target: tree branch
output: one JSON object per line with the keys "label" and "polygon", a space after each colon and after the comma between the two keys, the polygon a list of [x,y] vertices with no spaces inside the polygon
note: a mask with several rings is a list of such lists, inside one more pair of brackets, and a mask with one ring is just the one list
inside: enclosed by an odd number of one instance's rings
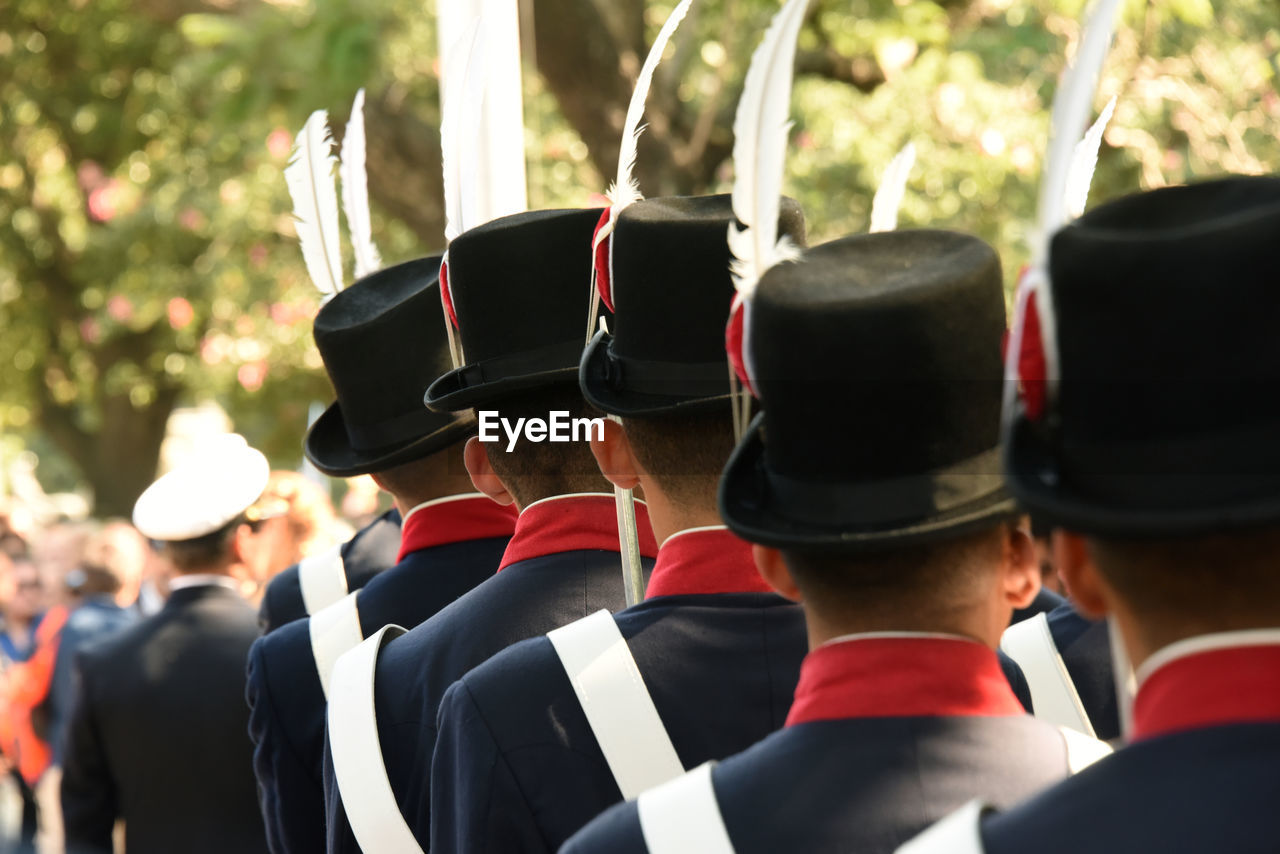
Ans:
{"label": "tree branch", "polygon": [[797,53],[795,69],[796,75],[812,75],[851,85],[864,93],[869,93],[885,82],[884,74],[873,57],[867,56],[848,57],[840,53],[829,45],[815,50],[802,50]]}

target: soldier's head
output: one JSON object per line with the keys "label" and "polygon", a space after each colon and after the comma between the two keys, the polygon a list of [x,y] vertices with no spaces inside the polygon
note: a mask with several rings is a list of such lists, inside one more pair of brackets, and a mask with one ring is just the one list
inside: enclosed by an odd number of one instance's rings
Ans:
{"label": "soldier's head", "polygon": [[451,242],[441,282],[448,321],[456,335],[462,364],[435,381],[427,391],[426,405],[439,412],[475,412],[478,436],[468,441],[464,456],[475,487],[499,501],[524,507],[540,499],[569,493],[606,491],[607,485],[593,465],[582,420],[591,418],[576,382],[589,303],[591,237],[601,209],[535,211],[506,216],[464,232]]}
{"label": "soldier's head", "polygon": [[[514,395],[495,402],[479,416],[481,420],[480,434],[468,441],[464,454],[467,469],[476,488],[500,503],[513,504],[522,509],[535,501],[559,495],[606,492],[609,488],[592,458],[588,436],[603,429],[603,419],[598,412],[592,412],[572,383],[552,387]],[[553,441],[553,432],[567,441]]]}
{"label": "soldier's head", "polygon": [[810,623],[824,638],[855,631],[917,631],[950,633],[975,637],[994,647],[1015,610],[1029,605],[1040,589],[1038,561],[1025,519],[1010,519],[947,540],[848,554],[815,552],[754,546],[755,560],[762,575],[781,595],[804,603]]}
{"label": "soldier's head", "polygon": [[335,390],[336,401],[311,426],[303,448],[308,458],[320,471],[338,478],[369,474],[395,498],[402,512],[431,499],[470,491],[461,458],[462,441],[475,430],[470,413],[430,412],[423,404],[423,395],[432,382],[452,369],[439,281],[441,256],[430,256],[389,267],[362,278],[330,299],[319,311],[314,326],[315,341]]}
{"label": "soldier's head", "polygon": [[[583,354],[578,379],[587,401],[619,420],[604,426],[604,438],[591,446],[602,471],[619,487],[640,487],[648,503],[650,519],[660,540],[684,528],[721,524],[715,502],[719,475],[733,447],[730,368],[725,349],[725,330],[735,294],[726,234],[737,223],[729,195],[646,199],[627,206],[617,218],[612,233],[597,249],[597,285],[602,303],[614,313],[609,330],[597,333]],[[803,214],[794,199],[782,198],[777,233],[802,247],[805,239]]]}
{"label": "soldier's head", "polygon": [[[1045,395],[1020,400],[1011,415],[1006,466],[1009,485],[1022,502],[1054,523],[1054,559],[1078,605],[1094,614],[1115,613],[1135,661],[1177,639],[1214,631],[1280,625],[1280,565],[1274,558],[1280,527],[1280,446],[1273,437],[1280,422],[1280,351],[1273,345],[1280,309],[1274,290],[1280,265],[1273,243],[1280,220],[1280,178],[1234,177],[1129,196],[1097,207],[1053,235],[1047,265],[1048,294],[1039,301],[1037,324],[1052,333],[1033,337],[1040,349],[1024,352],[1023,386],[1044,379]],[[1047,377],[1030,373],[1036,364],[1049,366]]]}
{"label": "soldier's head", "polygon": [[236,434],[209,438],[199,443],[187,459],[153,483],[138,499],[134,507],[133,524],[144,537],[162,543],[162,551],[177,574],[208,573],[242,575],[246,559],[252,557],[255,546],[253,524],[246,514],[261,496],[267,484],[270,471],[266,458]]}
{"label": "soldier's head", "polygon": [[920,230],[858,235],[808,249],[797,262],[775,265],[761,279],[750,310],[748,376],[763,409],[735,450],[721,482],[720,510],[733,532],[754,543],[761,572],[784,594],[802,598],[814,619],[810,631],[927,630],[969,634],[994,646],[1013,609],[1027,605],[1039,590],[1039,572],[1029,531],[1003,485],[998,465],[1002,377],[1001,344],[1005,318],[1001,270],[995,251],[979,239],[951,232]]}

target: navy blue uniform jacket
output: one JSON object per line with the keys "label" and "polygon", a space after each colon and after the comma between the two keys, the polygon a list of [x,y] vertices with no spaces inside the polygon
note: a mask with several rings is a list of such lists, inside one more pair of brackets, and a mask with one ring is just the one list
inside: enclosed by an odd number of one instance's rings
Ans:
{"label": "navy blue uniform jacket", "polygon": [[244,703],[244,659],[258,632],[254,608],[229,587],[214,584],[175,589],[160,612],[79,653],[76,667],[80,688],[69,728],[61,795],[67,854],[111,854],[114,821],[122,818],[126,823],[129,854],[257,854],[268,850],[256,799],[250,748],[244,735],[249,713]]}
{"label": "navy blue uniform jacket", "polygon": [[[324,844],[324,803],[322,773],[326,703],[312,653],[309,618],[285,626],[259,639],[250,650],[246,693],[250,709],[249,734],[254,746],[254,769],[259,785],[259,797],[271,850],[278,854],[322,851]],[[362,636],[369,636],[388,623],[412,628],[494,574],[514,526],[514,515],[482,495],[426,506],[411,513],[404,529],[406,544],[419,546],[405,554],[396,566],[372,579],[357,597]]]}
{"label": "navy blue uniform jacket", "polygon": [[[424,850],[429,846],[430,765],[436,741],[436,714],[447,688],[478,664],[515,642],[543,634],[603,608],[619,611],[625,604],[618,548],[616,514],[612,495],[563,496],[530,504],[520,516],[499,573],[410,632],[388,643],[378,659],[375,685],[378,731],[385,767],[401,811]],[[324,776],[328,846],[329,852],[356,852],[360,850],[348,824],[326,744]],[[642,540],[641,554],[651,559],[657,550],[643,505],[637,503],[637,521]]]}
{"label": "navy blue uniform jacket", "polygon": [[[348,592],[363,588],[377,574],[395,564],[400,542],[400,515],[394,507],[356,533],[354,537],[341,547]],[[307,616],[301,592],[297,564],[276,575],[268,584],[259,609],[259,620],[263,633],[268,633],[290,622]]]}
{"label": "navy blue uniform jacket", "polygon": [[1077,613],[1069,602],[1049,612],[1046,616],[1053,641],[1065,665],[1098,738],[1109,742],[1120,737],[1120,728],[1109,636],[1108,625],[1105,620],[1092,621]]}
{"label": "navy blue uniform jacket", "polygon": [[[1034,850],[1037,854],[1158,852],[1162,854],[1275,854],[1280,844],[1280,630],[1248,633],[1252,645],[1270,635],[1270,644],[1215,648],[1196,639],[1183,643],[1182,654],[1141,675],[1134,711],[1133,743],[1032,800],[983,822],[982,837],[987,854],[1007,854]],[[1246,633],[1231,633],[1202,639],[1226,641]]]}
{"label": "navy blue uniform jacket", "polygon": [[[780,728],[787,715],[808,643],[802,609],[767,590],[755,568],[749,546],[722,528],[681,533],[664,542],[649,582],[647,600],[615,616],[682,764],[687,768],[739,752]],[[431,852],[551,852],[586,822],[622,797],[550,640],[541,636],[513,646],[473,670],[448,690],[439,714],[439,733],[432,769]]]}
{"label": "navy blue uniform jacket", "polygon": [[[976,797],[1009,806],[1065,776],[1069,768],[1064,739],[1056,728],[1023,714],[991,650],[976,643],[938,638],[878,639],[872,637],[821,646],[807,657],[786,728],[715,767],[712,776],[719,808],[735,850],[743,854],[790,851],[889,854],[929,825]],[[559,850],[568,854],[646,852],[635,801],[614,806],[587,825]]]}

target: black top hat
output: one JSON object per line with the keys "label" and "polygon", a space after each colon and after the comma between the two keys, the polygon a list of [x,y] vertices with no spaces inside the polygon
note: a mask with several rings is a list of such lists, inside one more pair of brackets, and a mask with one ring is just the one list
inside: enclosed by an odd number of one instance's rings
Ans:
{"label": "black top hat", "polygon": [[[583,354],[579,378],[585,399],[608,413],[627,417],[692,412],[729,406],[729,365],[724,346],[725,326],[734,295],[727,238],[728,227],[736,223],[729,195],[684,198],[659,198],[632,203],[620,215],[611,238],[614,313],[611,333],[598,332]],[[789,235],[798,246],[804,244],[804,218],[796,201],[783,198],[779,218],[779,235]]]}
{"label": "black top hat", "polygon": [[439,255],[403,263],[371,274],[335,295],[319,312],[314,323],[314,338],[338,398],[313,424],[304,441],[305,455],[319,470],[334,476],[348,476],[381,471],[443,449],[471,430],[473,419],[429,412],[421,402],[428,385],[451,367],[438,283]]}
{"label": "black top hat", "polygon": [[440,377],[427,391],[425,403],[436,411],[456,411],[536,388],[576,381],[591,293],[591,241],[601,208],[527,212],[506,216],[464,232],[450,243],[447,266],[447,284],[467,364]]}
{"label": "black top hat", "polygon": [[851,236],[808,250],[798,262],[776,265],[763,276],[756,293],[750,320],[755,386],[764,408],[730,458],[721,482],[720,511],[730,529],[746,540],[781,548],[841,552],[892,548],[956,536],[1015,512],[1001,481],[998,454],[1002,377],[1001,339],[1006,323],[999,259],[993,250],[978,238],[945,231],[917,230]]}
{"label": "black top hat", "polygon": [[1058,232],[1051,244],[1049,263],[1060,382],[1045,414],[1033,421],[1019,404],[1010,426],[1006,464],[1011,490],[1026,504],[1064,527],[1088,533],[1134,536],[1202,533],[1224,527],[1280,520],[1280,350],[1275,342],[1280,323],[1280,252],[1280,178],[1238,177],[1130,196],[1099,207]]}

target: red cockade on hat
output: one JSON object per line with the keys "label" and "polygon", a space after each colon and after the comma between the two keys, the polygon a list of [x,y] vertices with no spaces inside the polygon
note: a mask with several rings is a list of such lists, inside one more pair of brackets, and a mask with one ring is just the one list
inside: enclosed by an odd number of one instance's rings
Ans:
{"label": "red cockade on hat", "polygon": [[733,369],[743,386],[755,397],[755,393],[747,371],[744,348],[745,340],[745,303],[740,294],[735,296],[726,327],[725,341],[727,354]]}
{"label": "red cockade on hat", "polygon": [[441,264],[439,275],[439,281],[442,304],[448,320],[455,329],[460,329],[455,311],[453,306],[449,284],[448,273],[447,258]]}
{"label": "red cockade on hat", "polygon": [[610,268],[610,242],[612,230],[611,216],[612,206],[604,208],[593,234],[593,264],[596,284],[601,300],[611,313],[614,309],[612,298]]}
{"label": "red cockade on hat", "polygon": [[[1019,277],[1018,293],[1015,305],[1014,329],[1019,326],[1018,312],[1022,313],[1021,339],[1018,343],[1017,364],[1017,379],[1019,383],[1019,391],[1027,417],[1034,421],[1039,420],[1045,412],[1047,393],[1047,364],[1037,302],[1037,290],[1032,268],[1024,267]],[[1007,334],[1005,345],[1007,362],[1009,357],[1007,350],[1011,343]]]}

